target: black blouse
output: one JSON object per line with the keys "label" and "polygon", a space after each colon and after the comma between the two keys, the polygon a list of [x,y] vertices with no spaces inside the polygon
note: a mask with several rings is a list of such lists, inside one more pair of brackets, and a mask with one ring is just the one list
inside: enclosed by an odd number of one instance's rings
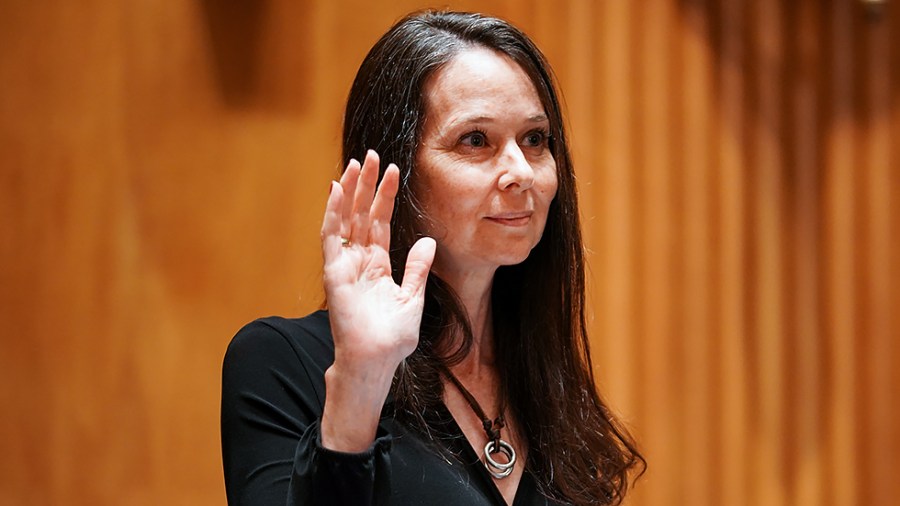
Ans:
{"label": "black blouse", "polygon": [[[505,501],[481,462],[445,406],[441,405],[434,416],[428,418],[434,442],[392,419],[389,408],[382,413],[375,442],[363,453],[342,453],[322,448],[318,430],[325,399],[324,372],[333,363],[334,349],[327,312],[319,311],[301,319],[267,318],[250,323],[238,332],[229,346],[224,359],[221,422],[224,471],[228,503],[232,505],[355,505],[382,504],[411,505],[504,505]],[[558,504],[538,493],[534,479],[526,466],[514,502],[515,506]],[[447,451],[438,451],[436,443]]]}

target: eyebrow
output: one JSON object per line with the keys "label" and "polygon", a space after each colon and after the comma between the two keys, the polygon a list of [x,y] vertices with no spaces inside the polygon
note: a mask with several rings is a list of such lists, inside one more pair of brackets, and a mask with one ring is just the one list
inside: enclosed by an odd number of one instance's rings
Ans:
{"label": "eyebrow", "polygon": [[[457,124],[488,123],[496,121],[496,118],[488,116],[474,116],[464,118],[458,121],[452,123]],[[529,117],[526,121],[534,123],[548,122],[550,118],[545,114],[540,114]]]}

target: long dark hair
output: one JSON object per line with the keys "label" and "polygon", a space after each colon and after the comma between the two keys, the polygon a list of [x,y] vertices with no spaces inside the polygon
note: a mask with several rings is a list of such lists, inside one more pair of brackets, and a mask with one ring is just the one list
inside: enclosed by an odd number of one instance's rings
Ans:
{"label": "long dark hair", "polygon": [[[395,278],[399,280],[411,245],[423,235],[425,215],[415,193],[416,160],[426,108],[425,83],[434,73],[464,49],[480,46],[505,54],[520,65],[534,85],[550,122],[550,148],[557,165],[558,187],[541,240],[523,263],[497,269],[492,291],[495,356],[502,391],[515,418],[522,426],[529,445],[528,466],[546,496],[576,504],[619,504],[629,485],[629,474],[646,466],[632,439],[599,397],[593,375],[584,315],[585,297],[584,262],[574,173],[566,141],[560,105],[549,67],[541,52],[526,35],[503,20],[470,13],[424,11],[401,19],[374,45],[362,63],[350,91],[344,119],[343,166],[352,158],[362,160],[367,149],[376,149],[383,161],[397,163],[402,176],[391,225],[391,259]],[[427,435],[429,428],[423,415],[442,400],[440,367],[458,362],[470,351],[473,340],[466,312],[451,288],[433,273],[429,277],[419,347],[398,369],[391,394],[398,417]],[[451,350],[447,341],[455,334],[465,337]]]}

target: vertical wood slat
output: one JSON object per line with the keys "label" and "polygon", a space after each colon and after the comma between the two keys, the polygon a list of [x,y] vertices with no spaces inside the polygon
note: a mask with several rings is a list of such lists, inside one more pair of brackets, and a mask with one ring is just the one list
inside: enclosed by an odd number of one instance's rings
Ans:
{"label": "vertical wood slat", "polygon": [[825,314],[827,347],[829,352],[826,417],[828,421],[826,432],[828,454],[826,499],[835,506],[854,504],[856,497],[855,485],[856,459],[853,436],[854,400],[855,325],[854,302],[855,237],[853,228],[855,187],[853,174],[857,159],[855,130],[853,122],[854,103],[853,30],[854,13],[849,2],[834,2],[827,18],[831,34],[829,98],[831,121],[826,137],[824,166],[825,172],[824,189],[825,243],[828,254],[826,260]]}
{"label": "vertical wood slat", "polygon": [[720,253],[718,264],[720,310],[718,330],[721,336],[722,346],[719,373],[721,384],[720,390],[722,435],[719,460],[722,470],[719,504],[742,506],[749,504],[750,444],[748,436],[751,425],[748,406],[748,373],[744,350],[747,337],[748,308],[745,286],[747,239],[748,234],[746,217],[749,170],[745,162],[746,157],[746,85],[743,78],[747,60],[746,27],[744,23],[748,6],[743,0],[722,2],[720,27],[721,51],[719,76],[720,98],[715,105],[719,117],[717,123],[719,184],[718,188]]}
{"label": "vertical wood slat", "polygon": [[790,461],[794,468],[788,474],[794,479],[788,483],[789,504],[806,505],[821,504],[823,500],[822,459],[819,442],[821,438],[821,367],[818,359],[821,355],[818,294],[822,285],[819,279],[819,230],[817,182],[821,158],[817,155],[820,145],[818,140],[820,121],[818,109],[822,57],[818,44],[822,37],[818,1],[806,1],[799,4],[795,18],[798,25],[793,43],[796,47],[795,79],[790,94],[792,119],[790,129],[793,134],[796,197],[791,210],[792,223],[790,227],[792,254],[791,266],[795,287],[793,291],[794,324],[790,327],[789,336],[795,336],[796,342],[792,359],[794,394],[789,405],[793,406],[789,434],[796,434],[790,441],[793,455]]}
{"label": "vertical wood slat", "polygon": [[[900,428],[897,422],[900,418],[900,404],[896,386],[900,384],[900,345],[895,338],[900,330],[900,312],[896,309],[900,303],[900,266],[897,261],[900,256],[900,172],[896,169],[900,161],[900,109],[897,105],[897,88],[900,81],[900,52],[897,41],[900,37],[900,10],[892,9],[889,25],[890,35],[888,60],[880,64],[887,65],[890,78],[891,101],[892,105],[888,113],[890,124],[890,145],[889,204],[888,208],[889,236],[887,256],[890,260],[889,270],[884,277],[889,278],[890,288],[889,298],[890,313],[887,332],[891,340],[891,356],[892,372],[886,393],[889,409],[890,430],[885,448],[879,449],[879,454],[889,461],[888,469],[900,469]],[[883,486],[888,497],[897,497],[900,492],[900,484],[891,476]]]}
{"label": "vertical wood slat", "polygon": [[856,388],[863,405],[857,433],[862,439],[862,456],[858,500],[862,504],[888,504],[896,498],[893,474],[896,470],[890,458],[891,433],[897,426],[897,419],[891,416],[892,397],[895,386],[891,381],[892,357],[896,357],[890,322],[891,305],[890,276],[892,254],[890,240],[891,192],[890,176],[892,168],[897,171],[896,160],[890,160],[891,105],[897,103],[891,99],[890,54],[892,50],[888,18],[867,21],[861,72],[865,85],[861,147],[862,153],[860,188],[863,237],[862,270],[858,273],[860,287],[865,292],[860,294],[863,321],[860,330],[863,346],[857,363],[862,373],[857,376],[862,383]]}
{"label": "vertical wood slat", "polygon": [[711,168],[709,143],[711,110],[708,98],[712,95],[712,56],[708,50],[709,36],[707,2],[690,2],[682,13],[681,40],[682,64],[679,72],[683,85],[679,126],[681,151],[679,172],[681,180],[679,192],[683,193],[683,231],[684,259],[680,268],[684,278],[682,283],[684,319],[679,331],[684,363],[684,382],[683,437],[690,442],[690,451],[684,453],[684,468],[692,470],[682,476],[685,488],[684,503],[699,506],[714,505],[709,484],[714,481],[711,459],[713,449],[709,436],[712,432],[711,375],[712,366],[710,320],[710,250],[710,176]]}
{"label": "vertical wood slat", "polygon": [[[597,196],[596,215],[590,218],[596,228],[606,231],[606,238],[598,242],[603,251],[596,251],[597,267],[603,274],[594,289],[603,295],[597,299],[603,304],[603,326],[599,328],[606,344],[604,382],[611,387],[607,397],[623,401],[616,409],[631,416],[636,415],[635,372],[638,364],[635,340],[616,337],[633,335],[634,268],[632,199],[633,189],[633,150],[631,109],[633,84],[632,73],[633,57],[631,8],[623,2],[607,2],[599,5],[592,2],[596,8],[603,8],[596,16],[604,21],[598,46],[601,79],[605,84],[603,94],[596,94],[597,86],[585,91],[598,99],[594,110],[606,111],[594,124],[592,144],[596,144],[594,159],[599,161],[603,171],[598,171],[592,194]],[[585,111],[589,116],[597,117],[592,111]],[[589,18],[580,22],[591,24]]]}
{"label": "vertical wood slat", "polygon": [[[665,0],[652,0],[634,7],[635,13],[642,21],[644,35],[639,43],[638,62],[639,87],[635,90],[640,108],[638,115],[640,141],[644,147],[635,159],[641,197],[652,205],[643,205],[636,224],[639,231],[637,259],[639,264],[638,291],[642,303],[636,324],[640,330],[636,337],[644,344],[644,376],[641,394],[642,412],[647,415],[642,421],[646,455],[651,461],[670,462],[677,460],[681,454],[678,421],[678,406],[681,399],[677,382],[679,378],[677,364],[672,360],[675,347],[672,330],[673,281],[672,262],[670,253],[674,246],[672,226],[672,179],[668,167],[671,156],[672,108],[668,90],[672,85],[670,63],[672,59],[671,34],[676,14],[674,4]],[[683,502],[682,471],[678,468],[657,466],[649,469],[647,482],[653,485],[640,490],[648,504],[662,504],[668,501]]]}
{"label": "vertical wood slat", "polygon": [[755,120],[750,124],[753,174],[752,207],[753,261],[753,314],[752,337],[755,344],[754,354],[756,386],[754,404],[757,415],[753,446],[753,474],[756,484],[754,498],[757,505],[782,506],[785,502],[782,485],[784,454],[784,372],[785,368],[782,344],[784,333],[784,282],[782,223],[783,180],[784,163],[781,89],[785,66],[782,3],[776,0],[755,3],[753,18],[754,74],[751,86],[755,89]]}

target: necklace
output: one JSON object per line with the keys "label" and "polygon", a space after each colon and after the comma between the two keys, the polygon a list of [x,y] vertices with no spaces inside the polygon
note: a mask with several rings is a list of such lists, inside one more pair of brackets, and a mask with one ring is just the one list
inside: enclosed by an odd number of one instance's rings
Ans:
{"label": "necklace", "polygon": [[[512,446],[500,437],[500,430],[505,427],[504,408],[502,403],[497,418],[492,421],[487,417],[475,398],[450,371],[446,366],[442,371],[461,393],[475,413],[481,419],[488,441],[484,448],[483,462],[488,471],[494,478],[503,479],[512,473],[516,460],[516,453]],[[500,452],[507,458],[505,463],[496,461],[492,456]]]}

